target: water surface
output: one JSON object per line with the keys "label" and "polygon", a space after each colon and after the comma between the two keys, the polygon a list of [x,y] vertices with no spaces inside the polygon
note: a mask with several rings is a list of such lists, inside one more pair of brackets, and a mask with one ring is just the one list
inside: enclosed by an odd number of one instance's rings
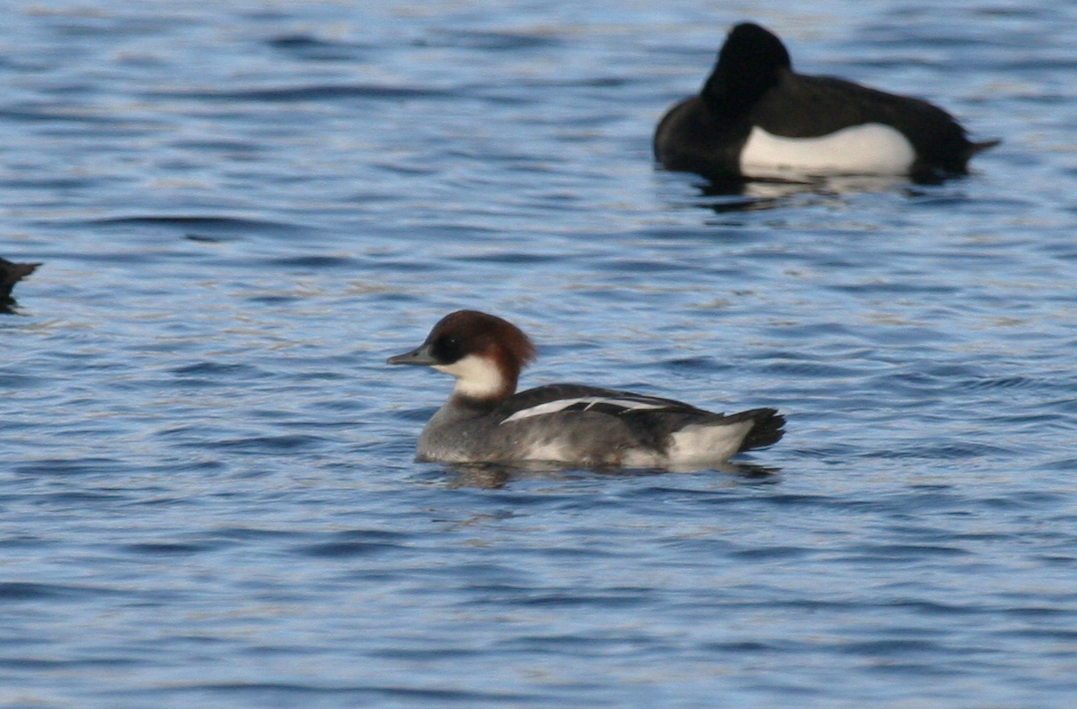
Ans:
{"label": "water surface", "polygon": [[[517,707],[616,706],[1068,708],[1077,689],[1077,496],[1074,485],[1077,158],[1075,9],[1041,0],[1014,9],[980,2],[618,3],[592,8],[557,2],[221,2],[11,2],[0,34],[1,256],[46,264],[17,288],[18,315],[0,315],[0,638],[0,704],[12,707]],[[789,416],[785,440],[750,457],[754,473],[472,475],[411,462],[416,435],[451,387],[435,372],[386,368],[385,357],[416,345],[445,312],[475,306],[514,320],[538,340],[541,356],[523,384],[580,381],[679,398],[720,411],[776,404]],[[972,176],[933,187],[875,180],[717,195],[693,176],[655,170],[648,140],[666,107],[699,87],[729,24],[750,18],[785,37],[797,67],[931,99],[957,115],[977,139],[1003,137],[1004,144],[974,160]]]}

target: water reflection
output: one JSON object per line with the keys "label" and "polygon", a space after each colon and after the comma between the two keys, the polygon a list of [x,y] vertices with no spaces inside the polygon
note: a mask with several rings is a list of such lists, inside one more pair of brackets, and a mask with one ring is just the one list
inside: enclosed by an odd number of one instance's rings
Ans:
{"label": "water reflection", "polygon": [[448,486],[454,488],[470,487],[488,489],[501,489],[515,481],[529,479],[539,479],[553,481],[574,479],[584,476],[646,477],[680,473],[698,473],[719,472],[740,481],[756,483],[777,483],[780,479],[780,468],[740,462],[727,462],[702,470],[626,469],[593,469],[571,468],[552,463],[530,462],[513,465],[488,463],[476,464],[457,464],[448,466],[444,469],[449,473]]}
{"label": "water reflection", "polygon": [[911,180],[905,176],[829,176],[825,177],[805,177],[801,179],[766,179],[748,180],[732,179],[710,180],[697,186],[705,200],[700,200],[697,204],[719,213],[766,210],[781,207],[796,197],[806,195],[826,200],[839,199],[855,194],[897,191],[906,192],[914,184],[940,184],[941,181],[928,182],[920,180]]}

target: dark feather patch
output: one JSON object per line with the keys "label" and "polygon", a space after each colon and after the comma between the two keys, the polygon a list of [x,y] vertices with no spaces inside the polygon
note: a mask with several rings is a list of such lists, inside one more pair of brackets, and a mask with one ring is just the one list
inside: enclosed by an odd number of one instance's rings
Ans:
{"label": "dark feather patch", "polygon": [[752,419],[755,423],[753,427],[741,442],[738,452],[769,446],[779,441],[784,434],[785,417],[779,414],[777,410],[770,408],[761,408],[738,413],[728,418],[742,417]]}
{"label": "dark feather patch", "polygon": [[[534,408],[568,399],[599,398],[599,402],[579,401],[541,416],[576,416],[589,414],[611,416],[627,428],[633,439],[641,446],[651,448],[666,453],[673,434],[690,425],[716,426],[737,424],[747,420],[756,422],[739,446],[740,452],[773,444],[782,438],[785,419],[775,409],[767,408],[754,409],[730,415],[710,412],[679,401],[581,385],[559,384],[539,387],[516,394],[500,404],[490,414],[503,419]],[[617,401],[632,401],[650,405],[652,408],[634,408],[618,404]]]}
{"label": "dark feather patch", "polygon": [[[617,403],[609,401],[602,401],[600,402],[578,402],[561,410],[566,411],[591,411],[613,416],[618,416],[635,411],[639,409],[633,409]],[[647,409],[651,412],[655,409]]]}
{"label": "dark feather patch", "polygon": [[34,272],[41,264],[39,263],[22,263],[12,262],[0,257],[0,299],[10,299],[12,290],[17,282]]}
{"label": "dark feather patch", "polygon": [[[497,413],[505,418],[531,408],[561,400],[587,398],[596,398],[608,401],[601,404],[582,402],[570,405],[566,410],[576,411],[591,410],[603,413],[615,415],[667,412],[694,413],[714,415],[682,402],[658,397],[652,397],[621,391],[576,384],[556,384],[543,386],[520,392],[500,404],[497,409]],[[634,409],[614,403],[618,401],[634,401],[650,405],[656,408],[642,409]]]}

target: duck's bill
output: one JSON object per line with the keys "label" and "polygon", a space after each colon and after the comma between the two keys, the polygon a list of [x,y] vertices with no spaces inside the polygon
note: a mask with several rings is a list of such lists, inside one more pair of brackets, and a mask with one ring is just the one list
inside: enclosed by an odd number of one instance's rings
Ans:
{"label": "duck's bill", "polygon": [[396,365],[423,365],[430,366],[437,363],[433,356],[429,353],[429,346],[424,344],[413,351],[393,356],[387,359],[387,364]]}

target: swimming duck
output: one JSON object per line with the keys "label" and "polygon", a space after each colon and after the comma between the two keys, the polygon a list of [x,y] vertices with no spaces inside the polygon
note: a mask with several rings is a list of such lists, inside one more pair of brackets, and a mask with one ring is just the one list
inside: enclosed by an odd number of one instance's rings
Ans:
{"label": "swimming duck", "polygon": [[722,463],[737,453],[773,444],[783,437],[784,417],[772,408],[757,408],[729,415],[709,412],[679,401],[579,384],[551,384],[516,393],[519,372],[536,356],[533,343],[518,327],[499,317],[474,310],[460,310],[441,318],[418,349],[389,358],[388,364],[425,365],[456,377],[455,387],[447,402],[436,412],[420,434],[416,460],[455,463],[501,463],[548,462],[591,468],[699,469]]}
{"label": "swimming duck", "polygon": [[887,93],[838,78],[803,75],[793,71],[788,51],[777,36],[757,24],[745,23],[734,26],[719,53],[717,64],[698,95],[680,102],[668,111],[657,126],[653,144],[656,160],[669,170],[695,172],[714,179],[787,179],[831,175],[907,175],[925,180],[966,173],[970,157],[1000,141],[970,142],[964,129],[944,110],[920,99]]}

